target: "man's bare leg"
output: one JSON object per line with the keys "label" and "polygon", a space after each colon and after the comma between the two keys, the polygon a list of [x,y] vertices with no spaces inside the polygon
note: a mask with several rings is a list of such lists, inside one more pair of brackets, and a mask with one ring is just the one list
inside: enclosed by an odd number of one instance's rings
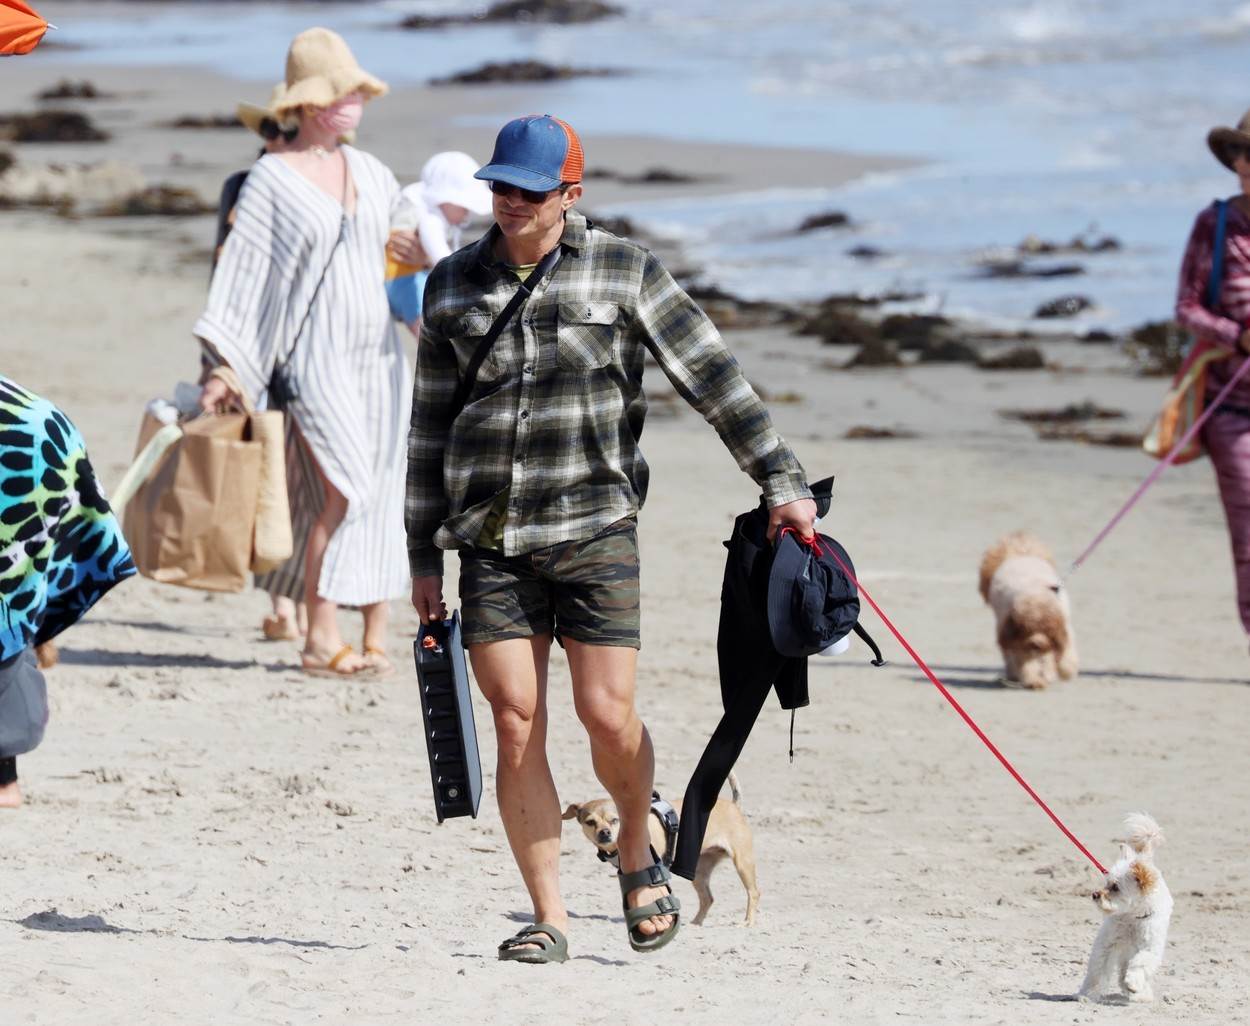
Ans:
{"label": "man's bare leg", "polygon": [[536,922],[546,922],[567,934],[568,916],[559,889],[561,810],[545,749],[547,729],[547,668],[551,642],[550,634],[533,637],[469,645],[469,654],[475,679],[492,708],[498,748],[496,787],[501,818],[517,864],[532,902]]}
{"label": "man's bare leg", "polygon": [[[599,779],[615,802],[620,818],[618,846],[621,873],[628,873],[653,865],[648,824],[654,775],[654,753],[651,739],[635,708],[635,678],[637,650],[626,647],[591,645],[564,638],[571,672],[575,709],[590,738],[593,765]],[[669,892],[662,888],[642,887],[630,893],[629,907],[638,908]],[[638,932],[647,936],[663,932],[671,926],[673,916],[654,916],[638,925]]]}

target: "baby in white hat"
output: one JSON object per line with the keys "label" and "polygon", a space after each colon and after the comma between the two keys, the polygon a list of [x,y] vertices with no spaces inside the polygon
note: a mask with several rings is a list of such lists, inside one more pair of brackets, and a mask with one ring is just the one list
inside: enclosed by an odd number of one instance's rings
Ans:
{"label": "baby in white hat", "polygon": [[404,206],[396,216],[405,217],[405,208],[411,207],[415,214],[415,227],[431,266],[461,246],[461,229],[471,215],[483,216],[491,211],[491,195],[486,182],[473,178],[481,166],[465,152],[445,151],[434,155],[424,164],[419,181],[401,190],[401,202]]}
{"label": "baby in white hat", "polygon": [[460,151],[445,151],[434,155],[424,164],[419,181],[401,190],[400,201],[392,217],[392,231],[415,232],[425,256],[425,268],[412,274],[413,267],[392,262],[388,267],[388,292],[393,312],[403,321],[413,327],[420,316],[421,296],[429,268],[462,246],[462,229],[472,215],[482,216],[492,211],[491,196],[487,183],[473,178],[480,166],[472,157]]}

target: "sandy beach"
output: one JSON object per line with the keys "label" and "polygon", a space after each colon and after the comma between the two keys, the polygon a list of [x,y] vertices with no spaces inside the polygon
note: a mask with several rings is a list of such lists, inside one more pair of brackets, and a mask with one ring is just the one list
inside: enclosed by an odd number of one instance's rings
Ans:
{"label": "sandy beach", "polygon": [[[1075,556],[1152,466],[1137,450],[1045,441],[998,411],[1092,401],[1124,412],[1122,430],[1144,430],[1164,390],[1113,346],[1043,341],[1046,370],[991,373],[966,364],[845,371],[852,349],[767,328],[726,333],[752,382],[775,401],[772,414],[813,478],[837,474],[833,510],[821,527],[846,545],[873,596],[1042,796],[1104,863],[1124,814],[1147,809],[1170,836],[1158,859],[1177,902],[1167,957],[1150,1008],[1071,1004],[1098,922],[1092,868],[981,746],[870,611],[863,616],[890,662],[875,670],[864,647],[812,664],[812,706],[798,713],[794,765],[786,758],[789,717],[770,702],[737,768],[756,845],[762,898],[756,927],[739,926],[746,898],[729,867],[716,874],[714,911],[655,958],[632,954],[626,943],[615,881],[577,829],[565,830],[561,871],[573,918],[567,966],[498,964],[494,946],[529,917],[493,800],[493,732],[485,703],[475,706],[487,783],[480,818],[435,825],[415,684],[408,668],[416,615],[397,604],[391,654],[402,672],[388,681],[341,684],[302,677],[295,648],[259,641],[262,594],[213,595],[128,581],[61,639],[61,664],[48,674],[53,716],[43,746],[20,762],[26,807],[0,815],[0,1018],[13,1024],[518,1022],[863,1023],[1232,1023],[1244,1017],[1250,942],[1237,925],[1250,908],[1249,843],[1239,816],[1250,806],[1246,643],[1236,618],[1227,537],[1209,464],[1171,470],[1071,582],[1081,677],[1037,694],[1001,688],[992,619],[976,591],[979,555],[1003,532],[1027,527],[1049,542],[1062,566]],[[24,210],[2,212],[0,370],[64,407],[84,433],[106,486],[127,466],[144,403],[196,373],[190,328],[204,298],[212,219],[80,219]],[[653,367],[644,448],[652,467],[651,496],[642,514],[643,636],[638,699],[657,746],[657,786],[678,798],[720,713],[714,644],[725,536],[734,516],[758,500],[715,436]],[[222,113],[267,91],[196,71],[75,67],[72,74],[117,95],[83,108],[115,137],[110,143],[8,146],[21,162],[127,160],[150,181],[189,186],[212,199],[222,178],[251,158],[255,141],[239,130],[177,132],[156,126],[176,115]],[[588,163],[634,174],[657,165],[718,178],[672,191],[829,183],[895,165],[891,159],[605,136],[587,138]],[[530,104],[526,91],[400,90],[371,110],[360,142],[411,181],[427,153],[453,146],[488,153],[493,130],[448,121],[444,111],[505,116]],[[600,795],[559,657],[553,662],[551,755],[562,802]],[[48,61],[0,68],[10,110],[66,72]],[[587,188],[587,209],[661,187],[603,182]],[[843,439],[861,424],[909,435],[875,442]]]}

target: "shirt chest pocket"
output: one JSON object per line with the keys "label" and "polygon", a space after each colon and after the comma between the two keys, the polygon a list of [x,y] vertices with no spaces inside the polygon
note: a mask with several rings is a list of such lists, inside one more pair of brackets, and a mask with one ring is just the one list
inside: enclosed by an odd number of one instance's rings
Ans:
{"label": "shirt chest pocket", "polygon": [[616,303],[600,302],[566,302],[559,305],[557,333],[557,360],[561,370],[582,371],[602,368],[612,360],[618,331],[619,309]]}
{"label": "shirt chest pocket", "polygon": [[[494,316],[487,311],[473,310],[462,315],[456,323],[455,334],[456,347],[459,352],[459,365],[462,376],[482,345],[494,322]],[[491,346],[480,365],[476,379],[485,382],[494,381],[507,375],[515,360],[510,358],[508,333],[506,328]]]}

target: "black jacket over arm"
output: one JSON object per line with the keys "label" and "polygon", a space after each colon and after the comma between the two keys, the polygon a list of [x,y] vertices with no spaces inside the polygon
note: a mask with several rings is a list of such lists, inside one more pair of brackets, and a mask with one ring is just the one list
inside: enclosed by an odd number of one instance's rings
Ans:
{"label": "black jacket over arm", "polygon": [[[769,517],[768,509],[761,503],[760,507],[736,517],[732,537],[724,543],[728,551],[722,592],[717,647],[723,714],[699,762],[685,792],[672,872],[691,880],[694,876],[710,812],[756,721],[771,688],[775,688],[782,709],[794,709],[808,705],[807,658],[785,658],[773,647],[766,611],[768,581],[774,549],[766,537]],[[810,486],[821,517],[829,511],[833,477]]]}

